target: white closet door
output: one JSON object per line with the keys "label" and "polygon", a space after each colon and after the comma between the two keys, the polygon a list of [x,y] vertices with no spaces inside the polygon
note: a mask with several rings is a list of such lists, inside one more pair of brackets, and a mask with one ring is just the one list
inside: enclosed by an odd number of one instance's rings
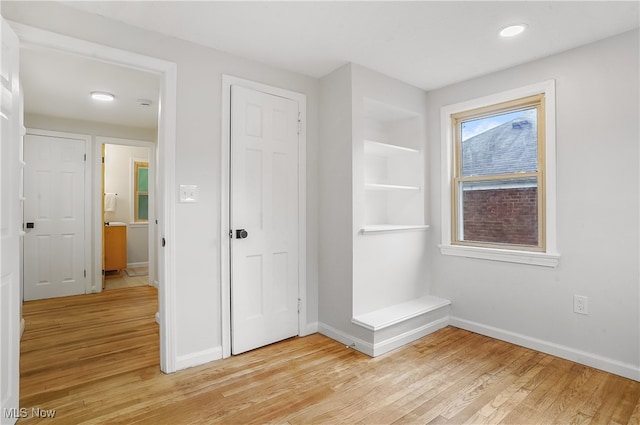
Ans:
{"label": "white closet door", "polygon": [[84,210],[85,200],[84,168],[85,164],[85,140],[37,135],[26,135],[25,140],[25,209],[24,216],[26,224],[24,246],[25,259],[24,298],[30,300],[85,294],[84,250],[85,236]]}
{"label": "white closet door", "polygon": [[231,96],[231,228],[233,232],[231,244],[232,353],[237,354],[287,338],[298,335],[298,105],[296,101],[232,85]]}

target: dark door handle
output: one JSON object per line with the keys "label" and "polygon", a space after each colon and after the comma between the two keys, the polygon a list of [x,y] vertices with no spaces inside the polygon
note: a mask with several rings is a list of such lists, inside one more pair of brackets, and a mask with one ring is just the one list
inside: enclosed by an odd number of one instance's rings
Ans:
{"label": "dark door handle", "polygon": [[248,232],[244,229],[237,229],[236,232],[236,238],[239,239],[243,239],[248,237]]}
{"label": "dark door handle", "polygon": [[26,224],[26,228],[29,229],[33,229],[34,227],[34,222],[27,222]]}

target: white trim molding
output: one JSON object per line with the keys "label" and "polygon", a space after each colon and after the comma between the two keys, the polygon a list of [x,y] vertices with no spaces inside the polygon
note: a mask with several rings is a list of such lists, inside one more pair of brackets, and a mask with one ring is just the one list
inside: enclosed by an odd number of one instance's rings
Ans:
{"label": "white trim molding", "polygon": [[320,322],[318,325],[318,331],[319,333],[328,337],[345,345],[346,348],[351,348],[373,357],[374,355],[374,346],[370,343],[346,333],[331,326]]}
{"label": "white trim molding", "polygon": [[160,111],[158,123],[157,162],[158,184],[156,190],[159,202],[157,211],[159,237],[167,240],[166,246],[158,251],[159,273],[158,279],[161,284],[158,291],[160,315],[160,367],[163,372],[168,373],[176,371],[177,344],[175,299],[176,295],[175,243],[176,238],[175,221],[175,159],[177,99],[177,67],[176,63],[91,42],[11,21],[11,26],[19,37],[21,46],[34,46],[47,48],[91,58],[121,66],[132,67],[158,75],[160,82]]}
{"label": "white trim molding", "polygon": [[452,316],[449,319],[449,325],[462,329],[528,348],[575,362],[637,381],[640,381],[640,366],[625,363],[612,359],[551,342],[542,340],[517,333]]}
{"label": "white trim molding", "polygon": [[443,255],[449,255],[514,263],[518,263],[541,266],[552,267],[556,267],[559,263],[559,254],[552,254],[536,252],[501,249],[466,246],[460,246],[448,244],[439,245],[440,250]]}
{"label": "white trim molding", "polygon": [[193,353],[187,354],[188,355],[177,356],[176,361],[176,366],[177,370],[180,370],[196,366],[207,363],[213,361],[222,359],[222,347],[218,346],[212,348]]}
{"label": "white trim molding", "polygon": [[231,86],[236,85],[293,100],[298,103],[300,125],[299,129],[298,162],[298,247],[299,253],[298,276],[298,296],[299,300],[298,327],[299,336],[309,335],[309,328],[307,324],[306,237],[306,150],[307,141],[306,132],[307,127],[306,110],[306,95],[296,92],[228,75],[223,75],[222,80],[221,173],[220,251],[221,312],[222,320],[222,355],[224,359],[231,355],[231,288],[229,223],[230,191],[230,154]]}
{"label": "white trim molding", "polygon": [[314,323],[309,323],[306,325],[306,329],[303,334],[299,335],[302,336],[307,336],[316,333],[318,333],[319,325],[319,323],[317,322],[312,322]]}
{"label": "white trim molding", "polygon": [[[556,155],[556,141],[555,80],[548,80],[543,82],[447,106],[441,107],[441,241],[440,250],[443,255],[449,255],[550,267],[556,267],[559,263],[560,255],[557,248]],[[452,244],[451,226],[452,214],[452,194],[451,187],[453,175],[453,153],[454,141],[451,122],[451,116],[457,113],[535,95],[545,93],[545,234],[546,248],[545,252],[537,252],[503,249],[495,249],[480,247],[470,247]]]}
{"label": "white trim molding", "polygon": [[449,325],[449,316],[447,316],[427,323],[417,328],[409,330],[399,335],[377,342],[373,343],[373,357],[376,357],[411,343],[432,333],[444,328]]}

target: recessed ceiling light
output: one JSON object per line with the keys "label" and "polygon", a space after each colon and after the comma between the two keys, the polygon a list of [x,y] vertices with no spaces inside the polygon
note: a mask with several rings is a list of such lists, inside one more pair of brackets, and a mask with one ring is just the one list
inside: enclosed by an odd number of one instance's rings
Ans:
{"label": "recessed ceiling light", "polygon": [[113,94],[106,92],[93,91],[91,94],[92,99],[100,101],[108,101],[106,102],[112,101],[116,98]]}
{"label": "recessed ceiling light", "polygon": [[522,33],[527,27],[527,25],[525,24],[518,24],[514,25],[511,25],[501,29],[499,33],[501,37],[512,37]]}

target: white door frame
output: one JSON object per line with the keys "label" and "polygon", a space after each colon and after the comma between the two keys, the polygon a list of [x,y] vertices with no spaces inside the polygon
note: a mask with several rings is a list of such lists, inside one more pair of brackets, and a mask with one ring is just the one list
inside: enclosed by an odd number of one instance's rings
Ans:
{"label": "white door frame", "polygon": [[230,143],[231,131],[230,127],[231,111],[231,85],[237,85],[269,94],[294,100],[298,102],[300,115],[300,124],[298,152],[298,218],[298,245],[299,251],[298,284],[299,303],[298,326],[299,336],[310,334],[307,330],[307,296],[306,273],[306,95],[299,93],[228,75],[222,75],[221,167],[221,203],[220,242],[221,262],[220,266],[221,276],[221,309],[222,357],[226,358],[231,356],[231,290],[229,221],[230,199]]}
{"label": "white door frame", "polygon": [[[149,177],[150,195],[148,223],[148,245],[149,257],[148,261],[149,275],[150,282],[158,281],[155,275],[155,253],[158,248],[156,244],[156,232],[158,229],[155,224],[156,216],[155,208],[156,202],[156,193],[157,189],[155,186],[156,164],[156,156],[157,144],[153,142],[138,140],[109,137],[96,136],[95,141],[95,149],[92,158],[92,163],[94,167],[94,193],[93,202],[95,214],[92,218],[94,221],[94,276],[94,282],[100,283],[94,292],[102,292],[102,258],[103,254],[102,249],[102,216],[99,211],[102,207],[102,200],[101,196],[102,188],[101,161],[102,145],[108,144],[141,147],[148,148]],[[158,287],[157,282],[153,285]]]}
{"label": "white door frame", "polygon": [[21,46],[29,46],[49,48],[122,66],[131,67],[160,75],[160,102],[161,106],[158,125],[158,183],[156,193],[160,201],[157,213],[159,224],[159,235],[167,241],[166,246],[158,252],[159,290],[160,356],[160,367],[163,372],[168,373],[176,371],[176,363],[177,351],[175,295],[175,230],[175,170],[177,66],[175,63],[114,48],[55,33],[19,23],[9,21],[12,27],[19,37]]}
{"label": "white door frame", "polygon": [[21,249],[24,239],[24,231],[21,227],[21,219],[23,207],[23,187],[20,176],[23,171],[22,141],[24,133],[23,120],[23,93],[19,80],[19,39],[6,20],[0,16],[0,35],[2,43],[2,75],[7,78],[8,85],[3,84],[2,102],[7,114],[3,112],[0,121],[0,185],[2,192],[0,198],[0,226],[6,226],[0,239],[0,302],[2,306],[0,310],[0,325],[3,330],[0,335],[0,406],[0,424],[14,424],[20,416],[19,411],[20,380],[19,373],[20,340],[23,321],[21,317],[21,298],[22,262]]}
{"label": "white door frame", "polygon": [[[93,147],[91,142],[92,138],[90,135],[46,130],[27,128],[25,137],[29,135],[83,140],[85,149],[84,186],[84,240],[83,247],[85,255],[83,265],[85,271],[84,282],[84,290],[85,294],[95,292],[95,283],[91,278],[93,270],[90,253],[92,249],[91,244],[91,228],[92,218],[91,214],[92,164],[91,160]],[[28,202],[31,194],[25,193],[24,195]],[[33,219],[30,217],[22,217],[23,222],[27,219]],[[27,166],[29,166],[28,159],[25,159]],[[23,259],[24,257],[24,249],[23,247]],[[24,286],[24,277],[22,284]]]}

